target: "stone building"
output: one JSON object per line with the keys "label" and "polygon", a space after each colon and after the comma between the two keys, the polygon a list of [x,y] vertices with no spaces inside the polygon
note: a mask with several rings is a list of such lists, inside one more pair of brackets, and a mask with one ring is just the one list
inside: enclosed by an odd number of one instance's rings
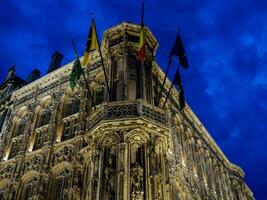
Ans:
{"label": "stone building", "polygon": [[[79,85],[72,91],[69,86],[69,76],[71,72],[73,61],[60,68],[62,56],[56,53],[52,57],[56,67],[49,66],[48,74],[12,92],[9,103],[4,105],[8,110],[9,116],[2,119],[4,125],[2,141],[3,145],[0,152],[0,199],[13,200],[39,199],[130,200],[189,200],[198,199],[249,200],[254,199],[252,193],[244,181],[244,173],[241,168],[233,164],[228,160],[187,104],[183,111],[179,110],[178,92],[173,88],[166,107],[162,109],[163,97],[159,106],[154,105],[163,80],[164,74],[154,59],[158,44],[152,32],[147,28],[147,49],[145,62],[143,66],[136,60],[137,54],[140,26],[129,23],[123,23],[105,31],[101,46],[110,89],[110,95],[107,89],[99,52],[95,51],[91,55],[90,64],[84,68],[96,106],[95,110],[87,96],[85,82],[81,79]],[[172,85],[168,79],[164,93]]]}

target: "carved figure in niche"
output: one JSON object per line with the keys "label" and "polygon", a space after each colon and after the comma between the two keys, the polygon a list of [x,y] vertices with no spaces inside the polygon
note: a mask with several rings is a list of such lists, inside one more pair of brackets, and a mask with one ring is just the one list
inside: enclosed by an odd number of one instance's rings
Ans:
{"label": "carved figure in niche", "polygon": [[108,156],[107,161],[107,165],[105,171],[104,170],[105,176],[105,183],[107,198],[107,200],[111,200],[115,199],[115,167],[116,169],[115,162],[116,162],[115,157],[115,153],[113,149],[112,148]]}
{"label": "carved figure in niche", "polygon": [[151,171],[151,175],[155,175],[156,173],[157,164],[156,160],[157,162],[157,157],[155,149],[152,145],[150,148],[150,161]]}
{"label": "carved figure in niche", "polygon": [[133,192],[142,191],[143,175],[143,170],[140,165],[138,165],[132,169],[131,176],[132,190]]}

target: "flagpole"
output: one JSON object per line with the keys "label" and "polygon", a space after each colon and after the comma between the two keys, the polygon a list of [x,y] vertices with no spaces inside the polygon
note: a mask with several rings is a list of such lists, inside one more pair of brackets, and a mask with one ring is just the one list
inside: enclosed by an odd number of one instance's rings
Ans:
{"label": "flagpole", "polygon": [[[173,87],[175,81],[176,81],[178,80],[175,80],[176,78],[172,81],[171,87],[170,87],[165,100],[163,105],[162,109],[164,109],[168,99],[170,95],[170,93]],[[180,109],[182,109],[185,107],[181,105],[181,100],[180,102],[181,98],[181,95],[185,95],[180,92],[179,95],[179,103]],[[183,91],[183,85],[182,87],[181,79],[179,78],[180,80],[179,79],[178,85],[181,91],[182,89]],[[179,64],[177,69],[178,73],[180,74],[180,66]],[[180,77],[180,76],[179,74],[179,77]]]}
{"label": "flagpole", "polygon": [[110,93],[111,95],[110,91],[110,88],[108,82],[106,71],[104,65],[104,63],[101,48],[100,50],[100,45],[99,47],[99,51],[102,65],[104,74],[107,87],[109,96],[110,99]]}
{"label": "flagpole", "polygon": [[168,99],[173,86],[173,81],[171,85],[171,86],[168,91],[166,98],[163,105],[162,109],[164,109]]}
{"label": "flagpole", "polygon": [[167,76],[172,62],[172,58],[169,58],[169,60],[166,72],[164,78],[161,88],[159,95],[156,102],[156,105],[160,105],[159,104],[161,97],[164,87],[164,86],[166,82]]}
{"label": "flagpole", "polygon": [[[103,57],[101,49],[101,47],[100,47],[101,45],[98,45],[98,48],[100,56],[102,66],[103,70],[106,83],[108,91],[109,97],[109,99],[111,94],[110,90],[110,87],[109,87],[107,75],[104,64]],[[96,37],[98,44],[99,44],[98,37],[98,32],[97,34],[96,25],[95,27]],[[95,24],[94,21],[94,16],[92,12],[91,15],[94,25]]]}
{"label": "flagpole", "polygon": [[[93,99],[92,95],[89,88],[89,84],[85,76],[85,74],[83,70],[82,69],[82,74],[86,84],[86,86],[89,96],[91,99],[92,104],[95,110],[96,110],[96,109]],[[72,40],[72,44],[76,55],[76,59],[79,59],[79,56],[77,50],[75,46],[74,40]]]}
{"label": "flagpole", "polygon": [[[146,41],[146,38],[145,33],[143,29],[144,29],[144,0],[142,0],[141,17],[141,26],[140,30],[139,47],[138,60],[139,58],[141,66],[140,71],[140,80],[141,78],[140,85],[141,94],[140,97],[145,100],[146,100],[145,81],[145,65],[144,61],[145,57]],[[140,54],[141,48],[145,48],[143,50],[143,57],[141,56],[140,58]],[[142,46],[140,46],[141,42],[141,38],[143,39],[143,43]]]}

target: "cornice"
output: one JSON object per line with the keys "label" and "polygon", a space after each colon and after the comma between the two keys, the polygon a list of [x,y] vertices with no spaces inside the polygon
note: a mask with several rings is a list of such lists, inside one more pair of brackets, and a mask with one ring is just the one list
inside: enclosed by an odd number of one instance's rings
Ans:
{"label": "cornice", "polygon": [[[244,171],[238,166],[230,162],[223,152],[221,150],[210,134],[195,114],[190,107],[186,101],[186,105],[184,109],[182,114],[186,115],[188,119],[192,122],[194,126],[202,135],[206,141],[218,155],[221,159],[225,161],[229,169],[230,169],[239,173],[238,174],[242,177],[244,177]],[[165,75],[164,73],[158,64],[159,63],[153,62],[153,66],[152,71],[158,78],[160,82],[161,83],[162,83]],[[174,101],[175,99],[177,104],[178,104],[179,94],[176,88],[174,86],[173,88],[170,95]],[[164,88],[167,90],[171,87],[171,82],[168,77]]]}

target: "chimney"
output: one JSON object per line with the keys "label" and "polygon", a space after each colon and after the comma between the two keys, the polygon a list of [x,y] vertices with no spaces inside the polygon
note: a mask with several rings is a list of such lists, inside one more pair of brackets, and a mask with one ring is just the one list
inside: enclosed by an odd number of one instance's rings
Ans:
{"label": "chimney", "polygon": [[64,56],[60,53],[57,51],[56,52],[52,54],[51,59],[51,61],[48,67],[48,69],[47,73],[49,73],[61,67],[61,63]]}
{"label": "chimney", "polygon": [[28,77],[27,80],[28,83],[32,82],[38,79],[39,77],[40,79],[40,75],[41,73],[38,69],[34,69]]}
{"label": "chimney", "polygon": [[16,72],[15,67],[15,65],[13,65],[13,66],[9,68],[5,81],[10,80],[14,78]]}

